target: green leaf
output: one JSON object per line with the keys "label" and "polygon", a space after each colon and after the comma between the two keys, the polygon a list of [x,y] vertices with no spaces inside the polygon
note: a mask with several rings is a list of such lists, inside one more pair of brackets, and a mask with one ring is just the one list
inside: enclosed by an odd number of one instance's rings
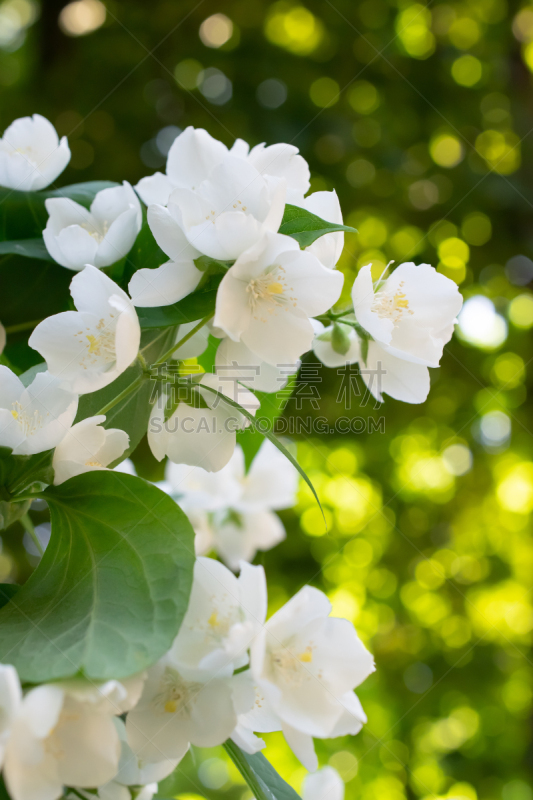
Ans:
{"label": "green leaf", "polygon": [[250,755],[241,750],[230,738],[224,744],[224,748],[243,777],[246,781],[256,800],[301,800],[299,796],[292,787],[283,780],[270,763],[261,753]]}
{"label": "green leaf", "polygon": [[63,187],[57,190],[37,192],[22,192],[4,188],[0,189],[0,241],[26,239],[40,237],[47,221],[48,217],[45,206],[45,199],[52,197],[67,197],[88,208],[97,192],[119,184],[109,181],[92,181]]}
{"label": "green leaf", "polygon": [[50,487],[41,496],[49,503],[52,527],[51,539],[38,567],[13,600],[0,611],[0,663],[12,663],[17,669],[22,681],[37,683],[69,677],[81,673],[93,680],[120,679],[149,667],[169,649],[178,631],[188,604],[194,561],[194,532],[186,516],[170,497],[153,485],[137,477],[109,471],[95,471],[74,477],[57,487]]}
{"label": "green leaf", "polygon": [[352,232],[357,232],[355,228],[343,225],[328,222],[300,207],[287,204],[285,210],[279,232],[283,234],[288,235],[297,240],[302,248],[307,247],[320,237],[329,233],[341,231]]}
{"label": "green leaf", "polygon": [[[6,584],[2,583],[0,586],[0,608],[4,607],[18,591],[20,588],[20,586],[16,584]],[[1,799],[1,793],[0,796]]]}
{"label": "green leaf", "polygon": [[43,238],[28,239],[15,241],[0,241],[0,256],[8,254],[20,255],[25,257],[49,261],[53,261],[45,245]]}
{"label": "green leaf", "polygon": [[[130,367],[111,384],[98,391],[80,397],[76,422],[99,413],[135,381],[139,381],[138,387],[107,412],[104,427],[124,430],[130,436],[130,446],[121,458],[126,458],[135,448],[146,432],[151,409],[150,402],[156,383],[148,378],[142,382],[143,369],[139,361],[135,361]],[[141,351],[149,367],[155,360],[171,346],[174,333],[173,329],[159,331],[148,331],[143,333],[141,339]]]}
{"label": "green leaf", "polygon": [[11,799],[8,793],[3,779],[1,775],[0,776],[0,800],[11,800]]}
{"label": "green leaf", "polygon": [[327,528],[326,519],[321,504],[314,486],[305,472],[292,455],[279,440],[270,430],[263,430],[250,412],[234,401],[222,393],[202,382],[202,388],[218,396],[224,402],[239,411],[239,413],[246,417],[257,431],[273,443],[276,447],[290,462],[295,467],[310,489],[321,511],[325,523]]}
{"label": "green leaf", "polygon": [[[32,259],[18,255],[5,255],[0,261],[0,285],[2,289],[0,296],[0,318],[6,327],[32,322],[68,309],[70,300],[69,285],[75,273],[51,261]],[[29,330],[21,335],[27,339]]]}
{"label": "green leaf", "polygon": [[215,310],[217,289],[221,279],[220,275],[212,275],[202,289],[192,293],[177,303],[168,306],[149,308],[143,307],[137,308],[141,328],[147,329],[154,328],[163,328],[200,320]]}

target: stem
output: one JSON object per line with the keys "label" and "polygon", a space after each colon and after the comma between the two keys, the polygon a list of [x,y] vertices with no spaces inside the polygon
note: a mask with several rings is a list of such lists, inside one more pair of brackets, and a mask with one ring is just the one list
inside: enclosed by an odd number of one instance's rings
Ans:
{"label": "stem", "polygon": [[105,414],[139,387],[146,378],[144,373],[139,376],[139,377],[123,390],[123,391],[96,413],[96,415],[100,415]]}
{"label": "stem", "polygon": [[20,521],[24,528],[30,535],[38,551],[41,556],[43,555],[44,551],[35,531],[34,525],[30,518],[28,513],[27,513],[20,517]]}
{"label": "stem", "polygon": [[253,795],[256,800],[266,800],[265,794],[264,790],[253,771],[246,760],[241,750],[234,743],[230,738],[223,743],[224,748],[248,785]]}
{"label": "stem", "polygon": [[39,320],[28,321],[30,322],[21,323],[4,327],[7,335],[31,329],[35,328],[44,319],[37,319]]}
{"label": "stem", "polygon": [[30,493],[25,495],[21,494],[15,496],[11,498],[9,502],[11,503],[24,502],[28,500],[41,499],[45,499],[39,491],[35,493]]}
{"label": "stem", "polygon": [[195,334],[214,316],[214,311],[201,320],[197,325],[162,355],[158,361],[152,366],[157,366],[166,362],[178,348],[187,342]]}

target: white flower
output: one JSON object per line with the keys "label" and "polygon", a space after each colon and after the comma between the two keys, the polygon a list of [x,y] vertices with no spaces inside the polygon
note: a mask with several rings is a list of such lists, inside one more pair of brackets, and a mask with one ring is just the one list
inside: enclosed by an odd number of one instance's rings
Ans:
{"label": "white flower", "polygon": [[[284,212],[286,188],[285,179],[262,175],[251,165],[243,160],[228,156],[197,189],[178,188],[173,191],[168,201],[168,214],[174,223],[174,229],[180,241],[183,233],[190,244],[201,253],[216,259],[233,260],[259,240],[264,231],[278,231]],[[157,227],[152,228],[157,239]],[[152,227],[155,218],[151,217]]]}
{"label": "white flower", "polygon": [[17,376],[7,367],[0,365],[0,446],[12,448],[15,455],[29,455],[39,453],[55,447],[65,435],[72,424],[76,415],[78,404],[78,398],[64,383],[47,372],[38,373],[32,382],[26,389]]}
{"label": "white flower", "polygon": [[226,465],[234,452],[236,441],[236,431],[247,427],[249,420],[235,408],[226,403],[216,394],[204,387],[209,387],[229,398],[254,415],[260,403],[252,392],[232,381],[225,381],[212,374],[204,374],[194,386],[199,398],[208,407],[195,407],[185,402],[180,402],[169,418],[165,422],[165,408],[168,401],[163,393],[153,406],[147,433],[149,446],[157,460],[161,461],[166,455],[172,462],[198,466],[210,472],[216,472]]}
{"label": "white flower", "polygon": [[69,429],[63,440],[56,446],[53,457],[54,485],[58,485],[72,477],[89,471],[105,469],[111,463],[120,457],[129,446],[129,435],[119,429],[106,429],[101,426],[107,417],[101,415],[84,419]]}
{"label": "white flower", "polygon": [[462,307],[462,297],[455,283],[426,264],[418,266],[412,263],[405,263],[398,266],[387,279],[374,290],[370,264],[360,269],[353,286],[352,295],[355,316],[363,328],[392,355],[405,360],[432,367],[438,367],[444,346],[451,338],[457,315]]}
{"label": "white flower", "polygon": [[13,800],[55,800],[63,795],[63,785],[86,787],[99,786],[111,780],[117,772],[120,752],[120,741],[112,718],[129,710],[139,697],[142,678],[133,678],[123,682],[109,681],[99,686],[80,680],[38,686],[25,694],[5,751],[4,776],[9,793]]}
{"label": "white flower", "polygon": [[309,318],[327,311],[338,299],[342,289],[343,275],[322,265],[315,256],[299,249],[298,243],[290,237],[279,234],[266,233],[258,243],[242,254],[224,276],[218,290],[214,325],[223,330],[233,341],[242,341],[252,352],[271,365],[295,363],[302,354],[310,348],[313,338],[313,327]]}
{"label": "white flower", "polygon": [[0,186],[23,191],[37,191],[43,189],[53,182],[63,171],[69,162],[71,156],[66,136],[60,140],[54,127],[47,119],[38,114],[32,116],[16,119],[5,131],[0,141]]}
{"label": "white flower", "polygon": [[[295,204],[328,222],[343,225],[342,213],[337,194],[334,190],[330,192],[324,191],[313,193],[307,197],[299,200]],[[304,250],[315,255],[323,265],[331,269],[335,268],[343,250],[344,242],[344,233],[340,231],[326,234],[320,237]]]}
{"label": "white flower", "polygon": [[172,656],[168,654],[148,670],[148,675],[140,701],[128,715],[126,723],[128,742],[134,753],[145,762],[158,762],[162,760],[182,759],[191,744],[201,747],[210,747],[222,744],[229,736],[237,721],[232,697],[233,678],[215,678],[203,683],[199,681],[187,680],[180,673]]}
{"label": "white flower", "polygon": [[93,392],[113,382],[137,357],[140,341],[140,327],[136,312],[129,297],[104,273],[92,266],[88,266],[73,278],[69,286],[77,311],[67,311],[48,317],[36,327],[29,339],[29,344],[43,356],[51,373],[71,383],[72,389],[80,394]]}
{"label": "white flower", "polygon": [[0,664],[0,770],[4,760],[5,747],[8,741],[13,723],[19,711],[22,695],[18,674],[13,666],[9,665]]}
{"label": "white flower", "polygon": [[43,237],[47,250],[57,263],[72,270],[80,271],[89,263],[99,268],[108,266],[118,261],[130,251],[141,228],[142,220],[141,205],[130,184],[125,181],[122,186],[106,188],[96,194],[89,210],[69,198],[47,198],[45,203],[49,216]]}
{"label": "white flower", "polygon": [[301,362],[276,365],[268,364],[256,355],[242,342],[236,342],[226,336],[220,344],[216,352],[215,362],[216,372],[221,376],[230,377],[243,383],[254,390],[273,393],[279,391],[285,387],[290,377],[298,371]]}
{"label": "white flower", "polygon": [[317,766],[312,737],[326,738],[357,733],[367,719],[353,690],[374,670],[373,659],[359,639],[351,623],[347,620],[330,618],[331,606],[326,596],[316,589],[306,586],[301,590],[267,622],[252,644],[251,653],[251,668],[253,677],[271,709],[281,719],[281,727],[288,744],[307,769],[314,771]]}
{"label": "white flower", "polygon": [[238,138],[229,152],[224,144],[211,137],[205,130],[188,127],[174,141],[169,151],[166,168],[166,175],[159,173],[144,178],[137,184],[136,188],[141,198],[147,205],[154,204],[166,205],[173,189],[178,187],[196,190],[204,180],[210,177],[214,169],[230,154],[248,162],[262,174],[285,178],[287,184],[287,202],[295,202],[296,198],[303,197],[309,188],[309,167],[293,145],[279,143],[271,146],[258,145],[250,151],[247,143]]}
{"label": "white flower", "polygon": [[171,650],[171,654],[181,675],[188,680],[199,680],[203,682],[213,677],[230,677],[235,669],[245,666],[248,662],[247,651],[253,638],[264,623],[266,616],[267,596],[265,575],[262,567],[242,563],[239,579],[220,562],[207,558],[199,557],[195,562],[193,583],[187,612]]}
{"label": "white flower", "polygon": [[343,780],[337,771],[329,765],[314,773],[306,776],[303,783],[302,800],[344,800],[345,788]]}

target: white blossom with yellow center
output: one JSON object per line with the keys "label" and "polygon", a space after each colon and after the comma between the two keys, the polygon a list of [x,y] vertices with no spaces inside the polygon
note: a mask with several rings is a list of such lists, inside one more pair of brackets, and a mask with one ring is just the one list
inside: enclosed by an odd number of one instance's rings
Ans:
{"label": "white blossom with yellow center", "polygon": [[129,443],[129,435],[120,429],[105,429],[102,425],[107,417],[102,415],[86,418],[73,426],[55,449],[53,458],[54,484],[58,485],[72,477],[89,471],[105,469],[108,465],[122,456]]}
{"label": "white blossom with yellow center", "polygon": [[128,715],[126,725],[128,743],[135,755],[145,763],[159,762],[164,759],[182,759],[191,744],[201,747],[210,747],[222,744],[229,736],[236,724],[237,719],[232,696],[234,678],[212,678],[203,683],[200,679],[186,679],[180,670],[173,655],[169,653],[148,670],[148,676],[139,703]]}
{"label": "white blossom with yellow center", "polygon": [[59,379],[46,372],[38,373],[27,389],[7,366],[0,365],[0,446],[12,448],[14,454],[21,455],[35,454],[55,447],[65,437],[73,422],[78,408],[78,397]]}
{"label": "white blossom with yellow center", "polygon": [[235,669],[245,666],[248,662],[248,649],[252,640],[265,621],[267,600],[265,575],[262,567],[242,563],[239,579],[221,563],[212,559],[200,557],[195,562],[193,585],[187,612],[171,651],[181,674],[191,679],[200,677],[204,680],[213,677],[224,677],[232,675]]}
{"label": "white blossom with yellow center", "polygon": [[122,682],[110,681],[100,685],[79,679],[55,684],[45,684],[31,690],[25,695],[13,725],[6,749],[3,775],[12,800],[56,800],[63,796],[64,785],[89,788],[107,783],[117,774],[121,744],[112,718],[127,711],[136,703],[141,691],[143,677],[133,677]]}
{"label": "white blossom with yellow center", "polygon": [[417,266],[413,263],[405,263],[398,266],[387,279],[377,282],[377,288],[373,283],[370,264],[361,268],[353,285],[352,296],[356,319],[382,349],[395,358],[430,367],[438,367],[444,346],[451,338],[458,313],[462,305],[462,297],[455,283],[426,264]]}
{"label": "white blossom with yellow center", "polygon": [[241,342],[262,361],[275,366],[294,364],[302,354],[310,348],[313,338],[313,327],[309,318],[327,312],[339,298],[343,282],[343,274],[322,265],[313,254],[300,250],[298,243],[290,237],[275,233],[266,233],[259,242],[241,255],[225,275],[218,289],[214,324],[235,342]]}
{"label": "white blossom with yellow center", "polygon": [[[308,770],[316,770],[317,763],[312,737],[326,738],[357,733],[367,719],[353,690],[374,670],[373,658],[361,642],[349,621],[329,617],[331,606],[326,596],[316,589],[306,586],[301,590],[269,620],[254,640],[251,651],[251,669],[253,677],[272,713],[280,719],[280,727],[289,745]],[[239,722],[246,725],[246,718]],[[254,726],[252,730],[262,730]]]}
{"label": "white blossom with yellow center", "polygon": [[113,186],[102,190],[96,194],[89,210],[69,198],[57,197],[47,199],[45,203],[49,216],[43,236],[47,249],[54,260],[66,268],[78,271],[83,269],[88,264],[101,268],[117,262],[127,254],[133,245],[142,225],[142,214],[140,202],[129,183],[124,182],[122,186]]}
{"label": "white blossom with yellow center", "polygon": [[67,311],[47,318],[36,327],[29,339],[29,344],[45,358],[49,371],[71,385],[74,391],[80,394],[93,392],[113,382],[137,357],[140,341],[140,326],[134,306],[126,293],[101,271],[92,266],[88,266],[72,279],[70,289],[77,311]]}

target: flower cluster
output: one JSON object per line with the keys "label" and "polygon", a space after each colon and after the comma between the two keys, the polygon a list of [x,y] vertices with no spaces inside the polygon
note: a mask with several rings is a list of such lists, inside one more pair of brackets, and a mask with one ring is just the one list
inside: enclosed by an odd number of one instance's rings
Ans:
{"label": "flower cluster", "polygon": [[[94,392],[112,383],[138,358],[141,332],[136,307],[165,307],[190,296],[212,269],[220,274],[214,311],[204,322],[177,327],[174,357],[180,360],[203,353],[208,343],[207,332],[218,343],[213,373],[195,376],[185,394],[162,380],[150,417],[148,440],[155,457],[215,472],[226,466],[234,453],[237,431],[249,425],[260,404],[252,389],[275,392],[298,367],[300,357],[311,348],[325,365],[334,366],[358,362],[363,379],[379,401],[384,393],[408,402],[423,402],[429,390],[428,366],[437,367],[445,343],[450,339],[462,299],[454,283],[427,265],[401,264],[389,277],[373,282],[370,265],[361,269],[352,288],[353,309],[334,313],[330,310],[339,299],[345,276],[335,268],[343,247],[342,216],[336,192],[317,192],[308,196],[310,169],[292,145],[249,147],[239,139],[230,150],[202,130],[188,128],[175,139],[168,156],[167,173],[143,179],[135,189],[146,204],[149,229],[170,260],[156,269],[138,268],[129,282],[129,295],[101,270],[129,253],[142,222],[141,202],[129,184],[101,189],[88,209],[65,196],[45,200],[49,218],[42,238],[56,263],[80,272],[70,283],[75,309],[50,316],[35,327],[28,344],[43,356],[48,370],[26,388],[3,367],[5,390],[0,398],[0,444],[13,448],[14,453],[33,454],[62,444],[55,458],[61,479],[89,468],[100,468],[121,457],[128,444],[122,436],[99,427],[100,417],[69,430],[76,413],[76,396]],[[58,175],[48,167],[67,164],[46,152],[32,168],[43,173],[36,185],[27,182],[25,153],[34,153],[46,130],[51,147],[57,136],[47,121],[37,116],[16,121],[4,134],[5,185],[13,186],[19,174],[21,185],[40,188]],[[304,211],[332,229],[302,248],[295,237],[280,232],[287,208]],[[235,402],[249,413],[235,411]]]}
{"label": "flower cluster", "polygon": [[[298,475],[284,446],[270,434],[252,460],[237,444],[237,433],[254,424],[265,394],[284,389],[308,350],[330,368],[357,363],[368,389],[380,402],[385,394],[412,404],[424,401],[429,391],[429,367],[437,367],[463,301],[455,284],[430,266],[406,263],[378,277],[365,265],[354,280],[350,307],[338,307],[345,276],[338,266],[346,230],[336,192],[311,192],[309,167],[295,147],[287,144],[249,146],[240,139],[229,149],[204,131],[188,128],[177,136],[169,152],[166,173],[144,178],[135,187],[106,183],[86,195],[74,186],[48,192],[34,201],[48,217],[41,240],[17,241],[15,252],[48,259],[74,272],[61,312],[44,317],[34,328],[27,343],[44,361],[22,375],[0,364],[0,447],[9,449],[17,480],[3,488],[2,504],[24,510],[36,495],[31,488],[68,483],[46,496],[67,502],[69,480],[76,489],[68,499],[72,504],[95,479],[117,483],[119,476],[78,476],[113,467],[132,472],[132,464],[123,460],[145,435],[156,460],[167,460],[162,488],[187,513],[196,534],[196,561],[191,556],[181,613],[160,649],[151,651],[146,672],[120,680],[94,681],[82,678],[22,685],[14,666],[0,664],[0,764],[12,800],[57,800],[60,796],[151,800],[159,781],[172,772],[191,746],[209,747],[228,742],[252,755],[264,748],[261,732],[280,731],[305,768],[314,772],[318,765],[312,739],[356,734],[367,719],[354,690],[374,669],[373,659],[348,620],[333,618],[327,596],[307,585],[267,620],[267,590],[263,568],[248,562],[286,537],[277,511],[294,505]],[[69,162],[70,150],[48,121],[38,115],[13,122],[0,141],[0,186],[36,193],[53,182]],[[343,800],[343,781],[330,769],[308,778],[304,790],[306,800],[326,796]],[[38,467],[48,459],[51,472],[30,472],[26,482],[18,474],[39,453]],[[137,259],[147,248],[158,261]],[[167,553],[148,553],[148,559],[164,561]],[[178,515],[175,504],[159,492],[167,507]],[[182,513],[184,531],[192,537],[191,527]],[[179,535],[165,527],[166,542]],[[135,582],[116,573],[118,594],[121,581]],[[6,342],[0,325],[0,351]],[[214,552],[224,563],[205,556]]]}
{"label": "flower cluster", "polygon": [[[290,747],[309,771],[318,768],[312,738],[327,738],[357,733],[367,719],[353,690],[374,670],[373,660],[349,621],[330,617],[331,606],[325,594],[307,585],[267,621],[266,581],[263,568],[242,562],[239,578],[217,560],[199,557],[195,564],[193,584],[187,613],[171,649],[146,672],[121,681],[93,683],[79,678],[23,690],[14,667],[0,664],[0,760],[6,785],[13,800],[58,800],[65,785],[70,790],[97,789],[102,800],[110,796],[112,787],[134,787],[148,800],[157,791],[157,782],[171,773],[192,745],[204,747],[218,746],[230,738],[249,754],[260,751],[265,743],[255,733],[281,730]],[[125,725],[120,717],[127,713]]]}

